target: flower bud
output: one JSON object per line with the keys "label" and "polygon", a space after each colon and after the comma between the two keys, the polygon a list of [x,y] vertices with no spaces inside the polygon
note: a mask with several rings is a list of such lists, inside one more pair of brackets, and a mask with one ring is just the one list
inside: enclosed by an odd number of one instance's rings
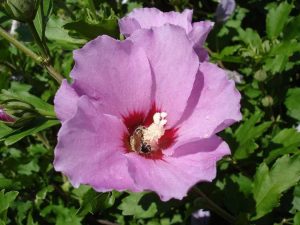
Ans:
{"label": "flower bud", "polygon": [[274,103],[274,101],[272,97],[270,96],[265,96],[262,100],[262,105],[265,107],[269,107],[273,105]]}
{"label": "flower bud", "polygon": [[0,121],[9,122],[15,122],[15,119],[13,118],[9,115],[1,108],[0,109]]}
{"label": "flower bud", "polygon": [[254,74],[254,78],[258,81],[262,81],[266,80],[267,76],[266,72],[263,70],[259,70],[255,72],[257,73]]}
{"label": "flower bud", "polygon": [[32,22],[35,17],[38,6],[38,4],[39,0],[0,0],[1,7],[2,7],[7,15],[13,19],[22,22]]}
{"label": "flower bud", "polygon": [[216,18],[217,22],[224,22],[231,16],[235,9],[236,5],[236,4],[235,0],[221,0],[218,6],[217,5],[216,14]]}

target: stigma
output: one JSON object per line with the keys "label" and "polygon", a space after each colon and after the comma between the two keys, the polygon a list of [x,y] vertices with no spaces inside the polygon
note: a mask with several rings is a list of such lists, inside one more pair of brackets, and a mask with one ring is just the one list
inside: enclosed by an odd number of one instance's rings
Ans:
{"label": "stigma", "polygon": [[167,123],[166,116],[167,118],[167,113],[163,112],[158,112],[153,115],[153,123],[149,126],[148,127],[142,126],[138,126],[130,137],[130,144],[131,150],[140,153],[144,154],[148,154],[159,149],[158,147],[158,143],[159,139],[163,136],[165,132],[165,128],[164,128]]}

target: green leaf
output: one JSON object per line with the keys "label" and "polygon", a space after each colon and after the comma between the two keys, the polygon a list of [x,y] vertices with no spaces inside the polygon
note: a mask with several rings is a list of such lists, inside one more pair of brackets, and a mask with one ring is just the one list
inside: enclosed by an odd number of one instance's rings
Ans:
{"label": "green leaf", "polygon": [[54,41],[67,48],[73,49],[74,48],[78,48],[78,45],[82,45],[85,44],[86,41],[82,39],[76,39],[72,37],[69,35],[67,30],[62,27],[67,23],[61,19],[57,18],[50,18],[50,20],[48,22],[46,32],[46,36],[49,40]]}
{"label": "green leaf", "polygon": [[13,184],[13,180],[3,177],[0,177],[0,189],[4,189],[12,186]]}
{"label": "green leaf", "polygon": [[300,43],[297,42],[293,40],[293,41],[288,40],[290,41],[284,41],[272,46],[271,51],[270,49],[269,55],[273,55],[274,56],[283,54],[287,56],[292,56],[295,52],[299,52],[300,50]]}
{"label": "green leaf", "polygon": [[48,218],[48,216],[52,211],[56,216],[55,224],[58,225],[81,225],[81,222],[82,218],[76,214],[76,210],[72,207],[65,207],[62,205],[49,205],[41,211],[40,214],[43,217]]}
{"label": "green leaf", "polygon": [[265,65],[263,67],[266,71],[270,71],[273,75],[274,74],[284,71],[285,67],[286,68],[289,58],[289,56],[284,54],[280,54],[282,55],[277,55],[274,57],[267,58],[264,62],[265,62]]}
{"label": "green leaf", "polygon": [[286,40],[290,40],[295,38],[299,39],[300,37],[300,15],[296,16],[298,17],[293,17],[289,23],[285,27],[283,34],[283,38]]}
{"label": "green leaf", "polygon": [[288,21],[288,17],[293,7],[292,5],[286,2],[283,2],[276,7],[271,7],[268,12],[266,20],[266,29],[267,35],[270,39],[274,39],[277,38],[282,31],[285,25]]}
{"label": "green leaf", "polygon": [[41,204],[45,199],[48,193],[50,193],[54,191],[54,187],[51,185],[49,185],[43,188],[37,193],[34,201],[37,206],[39,207]]}
{"label": "green leaf", "polygon": [[4,137],[6,146],[7,145],[11,145],[19,141],[25,137],[29,135],[33,135],[41,131],[49,128],[56,125],[60,124],[60,121],[51,119],[49,120],[43,117],[38,117],[31,121],[31,123],[26,126],[25,126],[18,130],[16,130],[8,135]]}
{"label": "green leaf", "polygon": [[150,218],[154,216],[157,212],[157,207],[155,203],[153,201],[149,206],[148,204],[147,208],[142,206],[140,203],[141,200],[145,193],[130,193],[130,195],[124,198],[118,208],[121,210],[123,215],[126,216],[133,216],[136,218]]}
{"label": "green leaf", "polygon": [[26,225],[40,225],[38,223],[34,222],[33,218],[32,217],[32,212],[30,212],[27,218],[27,222]]}
{"label": "green leaf", "polygon": [[272,211],[273,208],[278,206],[280,198],[282,193],[286,191],[293,186],[299,181],[300,177],[300,154],[291,157],[287,155],[285,155],[278,159],[270,170],[267,165],[263,163],[259,166],[254,179],[253,193],[256,204],[256,215],[251,219],[255,220],[260,218],[268,213]]}
{"label": "green leaf", "polygon": [[89,213],[94,213],[97,211],[106,209],[110,207],[114,204],[115,198],[113,192],[103,193],[96,192],[92,189],[90,189],[84,194],[83,199],[81,203],[80,208],[77,213],[80,216],[84,216]]}
{"label": "green leaf", "polygon": [[300,225],[300,212],[299,212],[295,214],[294,219],[294,225]]}
{"label": "green leaf", "polygon": [[18,166],[18,173],[21,174],[26,175],[30,175],[34,172],[38,172],[40,168],[38,164],[38,163],[37,159],[33,159],[33,160],[26,164],[22,164]]}
{"label": "green leaf", "polygon": [[300,96],[300,88],[290,88],[287,93],[287,96],[285,101],[285,105],[287,108],[288,109],[287,114],[291,117],[300,121],[300,100],[299,102]]}
{"label": "green leaf", "polygon": [[14,131],[13,129],[4,124],[5,123],[0,122],[0,139],[2,139],[2,137],[6,136]]}
{"label": "green leaf", "polygon": [[282,155],[292,153],[296,153],[299,151],[300,141],[300,133],[295,129],[291,128],[289,129],[284,129],[279,132],[275,137],[273,137],[271,146],[270,147],[271,149],[268,156],[264,161],[268,164],[274,160],[275,159]]}
{"label": "green leaf", "polygon": [[19,193],[16,191],[12,191],[5,193],[4,190],[1,190],[0,195],[0,212],[4,212],[3,211],[8,209],[13,201],[15,200]]}
{"label": "green leaf", "polygon": [[241,29],[238,30],[240,36],[240,40],[244,42],[246,44],[252,47],[254,47],[258,49],[260,49],[262,45],[262,41],[258,33],[254,30],[250,28],[246,28],[245,30]]}
{"label": "green leaf", "polygon": [[27,201],[25,202],[17,202],[16,205],[17,209],[17,213],[16,220],[18,224],[22,224],[22,222],[26,217],[27,212],[31,209],[32,205],[32,202],[31,201]]}
{"label": "green leaf", "polygon": [[116,19],[105,19],[107,20],[103,20],[98,23],[94,24],[89,23],[83,20],[78,21],[74,22],[68,23],[64,26],[65,29],[75,31],[82,36],[82,37],[88,39],[86,40],[91,40],[97,37],[97,36],[105,34],[113,37],[118,38],[119,36],[118,28],[118,24]]}
{"label": "green leaf", "polygon": [[233,175],[226,177],[226,180],[224,189],[222,190],[223,194],[222,194],[224,201],[223,199],[224,204],[229,211],[234,214],[238,214],[243,212],[247,212],[251,210],[252,209],[254,204],[252,198],[251,200],[252,194],[252,181],[248,178],[247,177],[242,175],[243,174],[239,174],[237,175]]}
{"label": "green leaf", "polygon": [[[2,92],[0,96],[0,100],[6,102],[10,102],[11,104],[10,106],[8,103],[7,107],[11,107],[12,108],[15,106],[20,106],[20,104],[16,104],[19,103],[25,103],[32,107],[39,113],[42,115],[48,116],[55,117],[54,109],[53,105],[51,105],[47,103],[38,97],[35,96],[25,91],[20,91],[16,92],[14,91],[2,90]],[[18,102],[17,103],[13,104],[14,102]]]}
{"label": "green leaf", "polygon": [[294,195],[294,197],[292,203],[293,207],[291,211],[293,212],[298,211],[300,212],[300,184],[299,184],[295,187],[293,195]]}
{"label": "green leaf", "polygon": [[45,33],[46,25],[49,19],[49,17],[52,11],[53,5],[53,0],[41,0],[43,1],[39,1],[39,7],[36,16],[34,20],[34,24],[39,35],[44,42],[45,40]]}
{"label": "green leaf", "polygon": [[235,133],[235,136],[238,143],[238,147],[234,153],[234,158],[237,159],[244,159],[246,158],[254,152],[258,147],[258,145],[254,141],[258,138],[271,126],[272,122],[264,122],[258,125],[256,125],[261,119],[263,115],[263,113],[257,111],[239,127]]}

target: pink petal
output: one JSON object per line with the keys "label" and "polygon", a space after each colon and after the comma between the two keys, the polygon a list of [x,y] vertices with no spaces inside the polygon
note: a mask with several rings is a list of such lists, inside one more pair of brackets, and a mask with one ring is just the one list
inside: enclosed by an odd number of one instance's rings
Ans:
{"label": "pink petal", "polygon": [[149,60],[155,81],[155,100],[157,107],[168,113],[168,121],[167,126],[172,127],[180,118],[187,104],[187,101],[192,89],[195,78],[199,65],[198,60],[191,43],[188,39],[183,29],[172,25],[165,25],[161,27],[149,29],[142,29],[137,31],[128,38],[133,41],[135,45],[142,47],[145,51]]}
{"label": "pink petal", "polygon": [[172,198],[181,199],[186,196],[189,189],[197,183],[201,181],[212,181],[216,175],[216,162],[225,155],[230,154],[230,151],[226,143],[219,138],[215,136],[207,140],[201,140],[186,144],[181,146],[174,151],[179,153],[171,157],[165,157],[161,160],[148,160],[143,157],[133,153],[127,155],[129,164],[129,170],[135,181],[137,186],[145,190],[150,190],[156,192],[164,202]]}
{"label": "pink petal", "polygon": [[97,99],[103,106],[106,113],[120,116],[128,113],[128,110],[133,111],[141,111],[146,112],[149,110],[151,102],[151,89],[152,83],[151,72],[148,60],[143,49],[134,46],[130,40],[120,41],[115,40],[107,36],[101,36],[89,42],[81,49],[74,51],[75,65],[71,73],[74,80],[73,86],[79,93],[83,93],[94,99]]}
{"label": "pink petal", "polygon": [[192,28],[191,22],[192,18],[192,10],[185,9],[182,13],[174,12],[169,12],[165,13],[155,8],[142,8],[138,9],[135,9],[125,17],[119,20],[120,32],[127,37],[131,35],[135,31],[139,29],[144,28],[148,29],[154,27],[158,27],[162,26],[166,24],[172,24],[181,27],[186,30],[186,34],[190,32]]}
{"label": "pink petal", "polygon": [[189,104],[185,112],[184,116],[186,120],[179,125],[178,135],[178,139],[181,143],[184,140],[189,140],[193,138],[207,138],[231,125],[235,122],[241,120],[242,116],[240,112],[240,102],[241,96],[235,87],[234,81],[228,79],[226,72],[215,65],[207,62],[200,64],[196,85],[189,100]]}
{"label": "pink petal", "polygon": [[201,62],[206,61],[210,60],[209,59],[207,51],[203,48],[203,46],[209,33],[213,27],[214,25],[214,23],[210,21],[203,21],[199,22],[193,23],[193,27],[192,31],[188,34],[189,39],[194,43],[194,49],[199,57],[199,59]]}
{"label": "pink petal", "polygon": [[1,108],[0,109],[0,121],[7,122],[11,122],[9,123],[13,122],[17,121],[8,114]]}
{"label": "pink petal", "polygon": [[116,117],[102,113],[91,101],[87,96],[82,96],[78,101],[78,109],[73,117],[63,123],[58,135],[58,143],[55,150],[55,156],[54,167],[56,171],[60,171],[68,177],[73,186],[77,187],[81,184],[88,184],[98,191],[108,191],[114,189],[121,191],[127,189],[127,190],[138,191],[128,173],[127,162],[122,145],[122,136],[126,130],[122,122]]}
{"label": "pink petal", "polygon": [[196,46],[202,47],[203,46],[208,35],[214,25],[214,23],[210,21],[203,21],[199,22],[193,23],[193,26],[192,31],[188,34],[189,38],[195,45]]}
{"label": "pink petal", "polygon": [[54,98],[55,110],[57,116],[62,122],[73,117],[77,109],[77,102],[79,98],[79,97],[75,90],[70,86],[66,80],[63,80],[63,81]]}

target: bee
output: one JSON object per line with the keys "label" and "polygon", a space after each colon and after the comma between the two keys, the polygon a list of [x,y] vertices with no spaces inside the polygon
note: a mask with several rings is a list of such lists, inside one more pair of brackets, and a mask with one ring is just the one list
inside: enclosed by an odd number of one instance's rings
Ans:
{"label": "bee", "polygon": [[135,130],[130,138],[130,145],[132,150],[136,152],[144,154],[148,154],[151,153],[151,145],[144,140],[143,130],[146,128],[142,126],[139,127],[135,129],[137,130]]}

